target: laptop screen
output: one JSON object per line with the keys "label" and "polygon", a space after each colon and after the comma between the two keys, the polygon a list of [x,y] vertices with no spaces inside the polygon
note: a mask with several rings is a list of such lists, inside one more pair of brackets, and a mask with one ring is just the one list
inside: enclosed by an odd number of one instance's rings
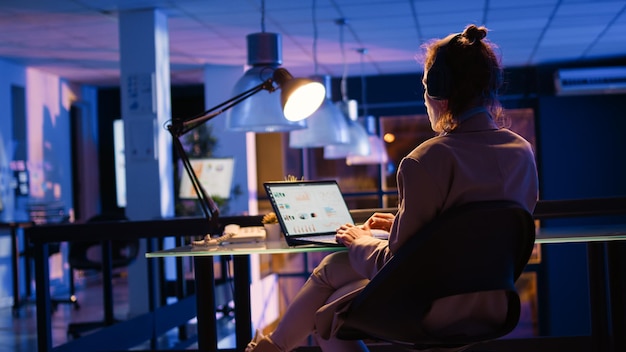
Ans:
{"label": "laptop screen", "polygon": [[338,227],[346,223],[353,223],[353,220],[337,183],[333,180],[327,181],[268,182],[264,184],[267,194],[278,217],[285,235],[290,236],[298,236],[335,233]]}

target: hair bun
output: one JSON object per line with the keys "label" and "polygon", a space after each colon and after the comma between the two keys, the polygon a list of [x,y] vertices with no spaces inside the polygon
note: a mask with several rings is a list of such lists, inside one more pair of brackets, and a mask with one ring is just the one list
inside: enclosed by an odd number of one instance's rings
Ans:
{"label": "hair bun", "polygon": [[475,43],[473,42],[479,41],[486,37],[487,33],[487,28],[483,26],[479,27],[476,27],[478,26],[472,24],[465,28],[464,32],[461,34],[466,38],[467,38],[470,43]]}

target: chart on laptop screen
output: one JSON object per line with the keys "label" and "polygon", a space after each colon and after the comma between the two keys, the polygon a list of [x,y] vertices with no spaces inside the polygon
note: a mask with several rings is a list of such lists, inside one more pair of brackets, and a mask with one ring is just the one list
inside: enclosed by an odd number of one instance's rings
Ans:
{"label": "chart on laptop screen", "polygon": [[314,183],[284,184],[270,185],[270,196],[275,203],[277,211],[285,226],[288,234],[293,235],[335,232],[338,227],[346,223],[352,223],[352,218],[340,191],[336,183]]}

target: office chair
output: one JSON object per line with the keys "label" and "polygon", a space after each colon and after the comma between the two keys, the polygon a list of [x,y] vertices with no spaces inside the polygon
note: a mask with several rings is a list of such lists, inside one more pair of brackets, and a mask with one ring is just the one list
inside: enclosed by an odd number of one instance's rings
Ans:
{"label": "office chair", "polygon": [[[387,342],[416,350],[434,348],[457,347],[461,349],[471,344],[504,336],[516,327],[520,314],[520,299],[514,284],[524,268],[531,254],[535,236],[534,222],[531,214],[515,203],[507,201],[487,201],[466,204],[446,212],[410,239],[402,247],[355,298],[345,312],[337,313],[344,321],[336,334],[339,339],[370,339]],[[428,325],[428,313],[437,301],[463,294],[494,292],[501,290],[504,312],[500,312],[497,319],[486,321],[479,308],[460,320],[452,314],[444,318],[443,328],[439,325],[436,329]]]}
{"label": "office chair", "polygon": [[[74,272],[77,270],[90,271],[97,271],[104,272],[102,257],[89,255],[92,253],[102,254],[102,241],[78,241],[69,243],[68,261],[70,272],[70,295],[74,298],[75,292]],[[136,260],[139,252],[140,242],[137,238],[130,240],[120,240],[110,241],[111,255],[111,270],[126,267]],[[67,333],[75,338],[87,331],[113,324],[112,312],[105,312],[105,319],[101,321],[69,323]],[[123,221],[128,219],[123,215],[117,214],[102,214],[93,217],[87,220],[88,223],[106,222],[115,221]],[[112,300],[112,292],[104,292],[103,290],[104,300]],[[75,307],[80,308],[77,300]],[[88,237],[89,233],[84,235]]]}
{"label": "office chair", "polygon": [[[35,225],[56,224],[60,224],[69,223],[70,219],[63,202],[48,202],[43,201],[39,202],[30,202],[27,206],[27,210],[30,221]],[[26,238],[24,248],[19,254],[20,257],[24,257],[25,279],[26,285],[25,289],[26,293],[26,299],[21,301],[17,308],[23,304],[28,303],[34,303],[30,299],[32,292],[31,283],[32,285],[32,266],[31,266],[34,254],[34,249],[32,244]],[[76,306],[75,300],[71,297],[67,299],[56,297],[51,297],[51,304],[52,312],[56,311],[59,304],[71,304]],[[48,255],[51,256],[61,252],[61,243],[49,243]],[[17,315],[17,310],[13,312]]]}

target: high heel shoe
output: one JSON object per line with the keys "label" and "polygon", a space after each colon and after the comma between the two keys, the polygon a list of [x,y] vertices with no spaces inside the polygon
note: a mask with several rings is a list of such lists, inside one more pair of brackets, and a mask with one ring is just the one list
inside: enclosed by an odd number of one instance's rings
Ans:
{"label": "high heel shoe", "polygon": [[255,335],[245,348],[244,352],[282,352],[273,342],[268,335],[263,335],[262,331],[256,330]]}

